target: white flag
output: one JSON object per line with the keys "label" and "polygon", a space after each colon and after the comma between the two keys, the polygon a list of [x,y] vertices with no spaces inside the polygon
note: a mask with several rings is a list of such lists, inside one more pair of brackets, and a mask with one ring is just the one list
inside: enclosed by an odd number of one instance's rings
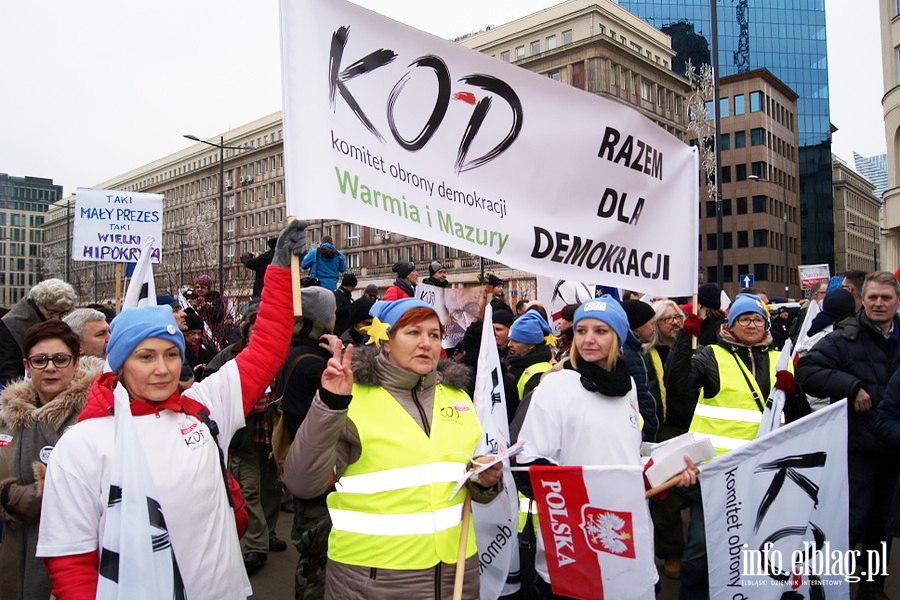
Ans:
{"label": "white flag", "polygon": [[129,393],[119,383],[114,390],[116,439],[106,518],[101,551],[97,596],[97,600],[178,600],[187,597],[171,544],[163,515],[135,427],[129,403]]}
{"label": "white flag", "polygon": [[[472,507],[480,562],[480,596],[482,600],[494,600],[500,596],[518,591],[520,584],[518,541],[518,503],[516,487],[506,459],[504,463],[503,481],[504,489],[493,501],[485,505],[473,503]],[[492,454],[510,445],[507,412],[499,355],[493,331],[491,305],[486,305],[473,400],[484,434],[476,454]]]}
{"label": "white flag", "polygon": [[122,310],[130,308],[156,305],[156,295],[151,258],[153,245],[155,241],[152,236],[146,236],[141,248],[141,254],[137,262],[132,275],[123,301]]}
{"label": "white flag", "polygon": [[705,519],[710,592],[711,600],[742,598],[746,600],[780,599],[789,591],[800,597],[849,598],[846,574],[848,552],[847,408],[844,400],[720,456],[701,468],[701,486]]}

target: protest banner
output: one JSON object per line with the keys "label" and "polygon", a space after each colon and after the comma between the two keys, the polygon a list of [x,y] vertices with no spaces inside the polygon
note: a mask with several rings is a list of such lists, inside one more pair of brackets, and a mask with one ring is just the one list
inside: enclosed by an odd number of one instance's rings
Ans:
{"label": "protest banner", "polygon": [[711,600],[733,599],[758,600],[778,599],[788,592],[799,598],[849,598],[848,577],[856,564],[854,555],[848,552],[847,406],[844,400],[765,435],[702,466],[700,476],[706,532],[710,593]]}
{"label": "protest banner", "polygon": [[155,237],[146,235],[142,245],[140,257],[133,270],[122,305],[122,310],[145,306],[156,306],[156,290],[151,259],[152,255],[152,249],[155,243]]}
{"label": "protest banner", "polygon": [[[688,295],[696,289],[699,180],[697,152],[634,109],[414,29],[343,0],[286,0],[281,6],[287,211],[300,218],[336,218],[413,236],[491,258],[512,267],[555,278],[602,281],[607,285],[649,291],[661,295]],[[561,140],[548,152],[548,140]]]}
{"label": "protest banner", "polygon": [[799,265],[798,269],[801,287],[803,291],[809,290],[814,284],[820,282],[828,282],[830,275],[830,269],[828,264],[819,264],[815,265]]}
{"label": "protest banner", "polygon": [[79,261],[120,262],[137,262],[141,254],[142,241],[148,236],[153,236],[156,241],[152,249],[151,261],[157,263],[161,260],[163,218],[163,196],[159,194],[110,190],[98,190],[78,187],[73,222],[72,260]]}
{"label": "protest banner", "polygon": [[[516,488],[507,458],[504,462],[503,487],[501,493],[488,504],[473,503],[472,510],[477,540],[480,571],[480,596],[482,600],[494,600],[500,596],[515,593],[520,587],[519,559],[517,530],[519,505]],[[485,309],[484,324],[478,358],[473,402],[483,430],[483,437],[476,454],[495,454],[509,447],[510,443],[507,410],[500,359],[493,331],[492,308],[489,304]]]}
{"label": "protest banner", "polygon": [[[657,577],[653,554],[652,535],[649,513],[644,497],[644,488],[641,466],[593,467],[571,467],[531,466],[529,472],[537,506],[547,571],[541,577],[548,577],[554,593],[585,600],[617,599],[622,600],[653,598]],[[540,556],[535,562],[539,573],[542,569]]]}
{"label": "protest banner", "polygon": [[560,316],[562,308],[569,304],[579,304],[594,297],[594,286],[579,282],[554,279],[538,275],[536,283],[536,290],[537,300],[548,310],[549,322],[552,334],[558,337],[561,333],[560,326]]}

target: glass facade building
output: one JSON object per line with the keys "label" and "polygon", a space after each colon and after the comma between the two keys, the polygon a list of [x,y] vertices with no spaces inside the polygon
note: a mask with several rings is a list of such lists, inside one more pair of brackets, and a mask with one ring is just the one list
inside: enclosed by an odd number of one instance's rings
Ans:
{"label": "glass facade building", "polygon": [[[834,267],[834,229],[831,154],[831,129],[829,105],[825,11],[824,0],[717,0],[718,55],[720,75],[725,76],[765,67],[798,94],[797,110],[800,151],[800,177],[802,260],[805,264],[827,263]],[[710,0],[618,0],[621,6],[672,36],[673,49],[698,61],[697,42],[691,38],[702,37],[707,42],[699,47],[711,48]],[[673,62],[673,68],[678,69],[678,62]]]}

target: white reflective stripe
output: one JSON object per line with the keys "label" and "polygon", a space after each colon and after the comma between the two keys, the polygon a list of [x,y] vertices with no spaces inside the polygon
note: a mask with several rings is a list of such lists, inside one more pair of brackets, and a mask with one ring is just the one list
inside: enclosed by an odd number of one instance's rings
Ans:
{"label": "white reflective stripe", "polygon": [[721,448],[729,450],[733,450],[746,444],[751,440],[746,440],[708,434],[694,431],[693,433],[696,439],[709,438],[714,448]]}
{"label": "white reflective stripe", "polygon": [[699,416],[724,420],[745,422],[752,423],[760,423],[762,418],[762,413],[757,410],[734,408],[717,406],[697,403],[694,414]]}
{"label": "white reflective stripe", "polygon": [[373,514],[332,508],[328,508],[334,530],[369,535],[394,536],[424,534],[431,534],[454,527],[461,523],[462,503],[431,512],[408,514]]}
{"label": "white reflective stripe", "polygon": [[434,483],[455,483],[461,479],[465,472],[465,464],[458,462],[438,462],[384,470],[371,473],[341,477],[335,485],[335,489],[339,492],[348,493],[375,493],[427,485]]}
{"label": "white reflective stripe", "polygon": [[526,513],[537,514],[537,508],[536,503],[527,498],[519,498],[519,512]]}

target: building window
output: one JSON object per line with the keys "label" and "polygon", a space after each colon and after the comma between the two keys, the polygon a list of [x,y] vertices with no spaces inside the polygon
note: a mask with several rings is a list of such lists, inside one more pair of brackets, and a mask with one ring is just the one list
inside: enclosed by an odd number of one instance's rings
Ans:
{"label": "building window", "polygon": [[651,90],[651,85],[648,81],[641,80],[640,87],[641,99],[648,101],[652,101]]}
{"label": "building window", "polygon": [[721,169],[721,177],[722,183],[731,183],[731,166],[722,166]]}
{"label": "building window", "polygon": [[734,115],[737,116],[745,114],[745,96],[742,94],[734,96]]}
{"label": "building window", "polygon": [[757,214],[760,213],[765,213],[767,210],[768,198],[764,195],[755,195],[752,200],[753,206],[753,213]]}
{"label": "building window", "polygon": [[734,142],[735,142],[734,146],[737,150],[737,148],[742,148],[746,147],[746,132],[742,130],[740,131],[734,131]]}
{"label": "building window", "polygon": [[747,197],[738,197],[736,200],[736,204],[737,214],[747,214],[748,210]]}
{"label": "building window", "polygon": [[736,181],[745,181],[747,177],[747,173],[746,164],[739,164],[735,166],[735,173]]}
{"label": "building window", "polygon": [[506,50],[507,51],[502,51],[500,54],[500,60],[506,62],[510,62],[510,51]]}
{"label": "building window", "polygon": [[706,116],[706,120],[713,120],[715,115],[713,111],[714,109],[713,103],[714,102],[710,101],[705,102]]}
{"label": "building window", "polygon": [[763,128],[752,128],[751,131],[751,146],[761,145],[765,143],[765,133]]}
{"label": "building window", "polygon": [[717,282],[717,270],[716,266],[708,266],[707,269],[707,274],[706,281],[711,282]]}
{"label": "building window", "polygon": [[360,258],[359,253],[355,252],[351,253],[346,253],[346,263],[348,269],[358,269],[360,266]]}
{"label": "building window", "polygon": [[715,233],[710,233],[706,235],[706,240],[707,250],[717,250],[717,241]]}
{"label": "building window", "polygon": [[762,93],[758,91],[754,91],[749,94],[750,100],[750,112],[758,112],[762,110]]}
{"label": "building window", "polygon": [[525,47],[524,45],[515,48],[515,60],[520,60],[524,58],[525,56]]}
{"label": "building window", "polygon": [[769,264],[757,263],[754,266],[755,281],[769,281]]}
{"label": "building window", "polygon": [[724,118],[729,117],[729,100],[726,96],[725,98],[720,98],[719,103],[719,114],[720,118]]}
{"label": "building window", "polygon": [[720,135],[720,150],[730,150],[730,134],[726,133]]}
{"label": "building window", "polygon": [[731,249],[733,246],[733,236],[732,232],[723,232],[723,249]]}
{"label": "building window", "polygon": [[352,247],[359,246],[361,242],[360,235],[360,226],[357,224],[346,224],[346,243],[348,247]]}
{"label": "building window", "polygon": [[732,216],[732,203],[730,198],[726,198],[721,200],[722,206],[722,212],[723,216]]}
{"label": "building window", "polygon": [[766,247],[768,244],[768,230],[764,229],[754,229],[753,232],[753,247]]}
{"label": "building window", "polygon": [[724,273],[723,282],[733,282],[733,269],[732,265],[724,265]]}
{"label": "building window", "polygon": [[630,45],[631,49],[636,52],[640,54],[642,51],[642,47],[639,45],[631,41]]}
{"label": "building window", "polygon": [[548,72],[547,75],[549,78],[555,81],[561,81],[561,74],[560,70],[553,70],[555,71]]}
{"label": "building window", "polygon": [[748,248],[748,231],[737,231],[737,248]]}
{"label": "building window", "polygon": [[712,218],[716,216],[716,203],[714,200],[706,201],[706,218]]}
{"label": "building window", "polygon": [[766,170],[766,163],[763,161],[756,161],[751,164],[752,175],[759,178],[764,178],[764,174]]}
{"label": "building window", "polygon": [[572,31],[570,28],[569,30],[563,31],[562,34],[562,43],[563,45],[567,44],[572,43],[573,40],[572,35]]}
{"label": "building window", "polygon": [[557,39],[555,35],[552,35],[547,37],[545,41],[547,50],[554,50],[557,46]]}
{"label": "building window", "polygon": [[540,49],[540,42],[541,41],[537,40],[536,41],[532,41],[530,45],[530,53],[532,56],[540,54],[541,50]]}

